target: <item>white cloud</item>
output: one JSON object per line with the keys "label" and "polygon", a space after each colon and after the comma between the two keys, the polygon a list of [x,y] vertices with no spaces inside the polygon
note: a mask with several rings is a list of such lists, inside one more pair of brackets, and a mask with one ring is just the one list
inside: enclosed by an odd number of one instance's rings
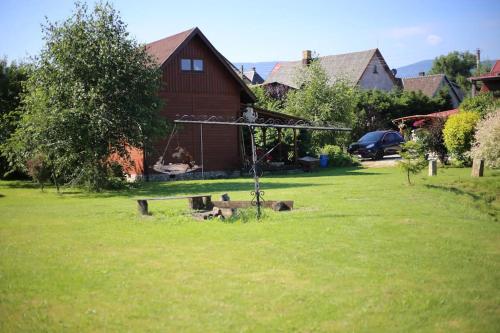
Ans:
{"label": "white cloud", "polygon": [[440,36],[432,34],[431,34],[427,36],[426,40],[428,44],[433,45],[437,45],[441,43],[442,42],[442,38]]}
{"label": "white cloud", "polygon": [[421,26],[413,26],[409,27],[400,27],[394,28],[388,31],[388,35],[393,38],[398,39],[415,36],[422,35],[426,33],[427,29]]}

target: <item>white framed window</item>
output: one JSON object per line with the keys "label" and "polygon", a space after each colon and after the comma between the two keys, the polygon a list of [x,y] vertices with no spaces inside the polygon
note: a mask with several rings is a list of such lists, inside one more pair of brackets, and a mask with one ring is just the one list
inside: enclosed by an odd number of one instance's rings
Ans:
{"label": "white framed window", "polygon": [[202,59],[193,59],[192,64],[193,62],[192,70],[195,71],[203,71],[204,69],[204,63]]}
{"label": "white framed window", "polygon": [[181,70],[184,71],[191,71],[192,69],[192,60],[190,59],[183,59],[185,58],[181,59]]}

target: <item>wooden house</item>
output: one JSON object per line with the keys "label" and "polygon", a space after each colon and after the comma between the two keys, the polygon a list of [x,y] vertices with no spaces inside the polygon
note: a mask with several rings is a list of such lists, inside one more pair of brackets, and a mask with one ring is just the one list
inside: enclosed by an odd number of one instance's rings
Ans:
{"label": "wooden house", "polygon": [[[245,106],[254,103],[255,97],[229,61],[220,53],[215,48],[197,27],[148,44],[145,49],[157,62],[163,73],[161,90],[159,94],[165,103],[161,115],[172,121],[184,115],[200,117],[216,116],[228,119],[240,117]],[[171,163],[183,163],[186,156],[196,164],[202,166],[206,176],[227,175],[236,170],[240,170],[245,159],[241,129],[234,126],[213,125],[207,126],[185,124],[176,126],[175,134],[169,135],[155,143],[153,148],[145,152],[133,149],[131,154],[135,165],[125,169],[132,179],[144,176],[149,179],[165,179],[173,176],[159,173],[155,166],[160,158],[165,166]],[[179,156],[179,150],[183,151],[183,156]]]}

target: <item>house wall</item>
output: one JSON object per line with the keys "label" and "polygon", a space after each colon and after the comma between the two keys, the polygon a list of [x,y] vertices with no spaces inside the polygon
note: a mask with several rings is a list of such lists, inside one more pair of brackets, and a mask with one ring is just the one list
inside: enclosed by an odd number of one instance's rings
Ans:
{"label": "house wall", "polygon": [[[361,88],[366,89],[378,89],[388,91],[392,90],[394,86],[394,83],[391,77],[384,68],[382,63],[378,57],[374,56],[371,60],[367,68],[363,74],[358,84]],[[377,67],[377,73],[372,73],[375,66]]]}
{"label": "house wall", "polygon": [[[165,64],[163,68],[163,79],[164,85],[160,94],[166,105],[160,114],[170,120],[174,120],[180,115],[205,115],[209,116],[238,117],[240,110],[240,85],[227,69],[198,36],[195,36],[182,50]],[[203,128],[203,162],[205,171],[232,170],[240,168],[241,163],[238,128],[230,126],[205,126]],[[200,125],[192,125],[184,124],[176,126],[179,130],[177,135],[173,136],[164,159],[167,163],[174,163],[183,162],[171,157],[176,147],[180,146],[189,153],[197,164],[201,165],[201,136]],[[181,58],[204,59],[204,72],[189,72],[181,71],[180,66]],[[155,143],[153,151],[148,152],[148,168],[150,172],[154,172],[151,168],[164,151],[169,136]]]}

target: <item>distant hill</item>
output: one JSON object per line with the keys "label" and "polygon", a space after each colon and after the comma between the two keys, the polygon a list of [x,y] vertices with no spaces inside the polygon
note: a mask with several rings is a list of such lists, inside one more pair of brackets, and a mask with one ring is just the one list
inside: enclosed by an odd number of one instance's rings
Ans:
{"label": "distant hill", "polygon": [[432,67],[433,59],[428,59],[430,60],[425,60],[417,62],[413,64],[408,65],[397,68],[397,72],[396,76],[400,78],[411,77],[418,76],[420,72],[425,72],[427,73]]}
{"label": "distant hill", "polygon": [[278,61],[272,61],[268,62],[264,62],[244,63],[233,63],[239,70],[243,64],[244,68],[244,72],[245,71],[251,70],[252,67],[255,67],[257,72],[261,75],[264,80],[265,80],[274,67]]}
{"label": "distant hill", "polygon": [[[420,72],[425,72],[426,74],[432,69],[433,60],[425,60],[417,62],[413,64],[408,65],[397,68],[397,77],[401,78],[418,76]],[[491,68],[495,61],[489,60],[485,60],[480,62],[483,64],[489,67],[487,68]]]}

